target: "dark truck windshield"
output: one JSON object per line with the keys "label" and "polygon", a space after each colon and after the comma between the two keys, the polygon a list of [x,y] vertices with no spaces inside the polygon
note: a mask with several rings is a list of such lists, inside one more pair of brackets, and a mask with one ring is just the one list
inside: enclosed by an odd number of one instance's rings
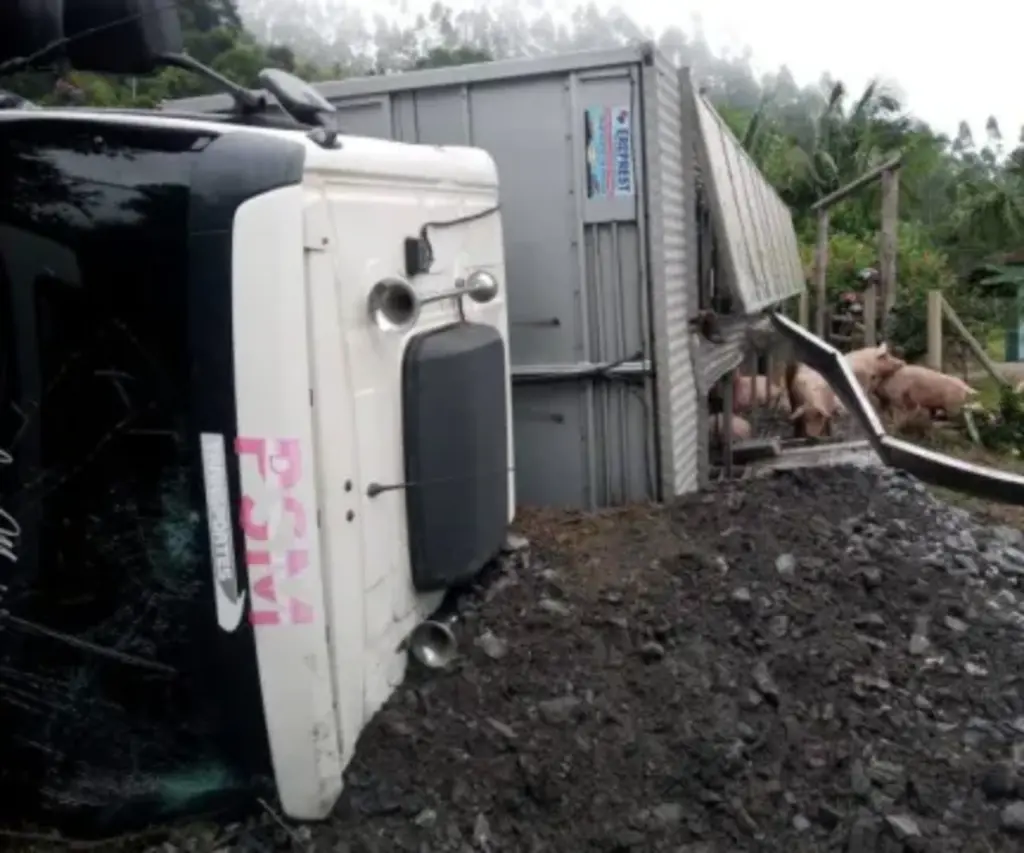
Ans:
{"label": "dark truck windshield", "polygon": [[[230,367],[230,229],[225,226],[225,274],[204,291],[190,281],[190,212],[193,170],[215,138],[194,129],[23,117],[0,121],[0,689],[0,819],[48,813],[50,822],[118,826],[195,808],[196,801],[241,784],[223,733],[232,699],[248,702],[248,713],[233,728],[248,730],[250,759],[266,753],[250,633],[242,624],[226,653],[216,629],[199,434],[212,430],[225,438],[229,466],[234,465],[231,374],[207,369],[212,352]],[[225,662],[248,689],[222,682],[211,666]]]}

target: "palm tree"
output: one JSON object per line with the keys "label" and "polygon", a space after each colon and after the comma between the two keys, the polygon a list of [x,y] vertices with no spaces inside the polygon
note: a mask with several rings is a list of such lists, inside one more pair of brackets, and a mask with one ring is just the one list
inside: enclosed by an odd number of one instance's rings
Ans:
{"label": "palm tree", "polygon": [[806,110],[782,112],[777,107],[772,93],[767,93],[753,114],[744,122],[731,121],[743,146],[791,207],[799,211],[807,210],[813,202],[877,165],[900,149],[911,128],[899,102],[876,81],[870,82],[851,107],[847,108],[847,89],[841,81],[825,80],[822,92],[803,92],[804,105],[813,108],[808,122]]}

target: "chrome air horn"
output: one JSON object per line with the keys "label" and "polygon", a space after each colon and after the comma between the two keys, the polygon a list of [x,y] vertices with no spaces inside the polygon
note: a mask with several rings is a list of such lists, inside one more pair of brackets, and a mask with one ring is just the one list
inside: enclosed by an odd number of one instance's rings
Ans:
{"label": "chrome air horn", "polygon": [[500,288],[497,278],[489,272],[481,269],[472,272],[464,278],[458,278],[452,288],[420,295],[407,280],[397,277],[391,277],[380,280],[371,289],[367,298],[367,310],[371,322],[383,331],[403,331],[415,325],[424,305],[449,299],[457,300],[467,296],[478,304],[486,304],[496,297]]}
{"label": "chrome air horn", "polygon": [[408,650],[414,659],[428,669],[445,669],[456,656],[458,643],[452,628],[459,617],[457,611],[423,621],[413,630],[408,639]]}
{"label": "chrome air horn", "polygon": [[419,296],[408,282],[400,278],[387,278],[375,283],[368,296],[367,309],[371,320],[381,331],[403,330],[415,325],[420,313],[422,304]]}

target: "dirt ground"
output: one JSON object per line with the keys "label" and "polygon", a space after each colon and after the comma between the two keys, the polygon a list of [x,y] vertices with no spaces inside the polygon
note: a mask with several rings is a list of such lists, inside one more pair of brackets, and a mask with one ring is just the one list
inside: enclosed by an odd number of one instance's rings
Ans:
{"label": "dirt ground", "polygon": [[1024,533],[1015,527],[982,525],[965,510],[943,503],[906,477],[885,470],[805,469],[715,489],[667,508],[643,507],[603,514],[529,513],[517,525],[531,543],[462,600],[461,657],[448,673],[414,673],[363,735],[336,814],[328,824],[296,827],[265,814],[250,824],[185,831],[138,847],[168,853],[183,850],[318,850],[345,853],[516,851],[672,851],[676,853],[957,851],[995,853],[1024,850],[1024,666]]}
{"label": "dirt ground", "polygon": [[690,853],[753,851],[1020,851],[1024,843],[1024,791],[1016,777],[1024,758],[1024,618],[1018,584],[1024,572],[1024,534],[1011,527],[979,527],[964,510],[942,505],[910,480],[887,472],[820,468],[783,474],[682,501],[670,509],[640,508],[597,516],[544,513],[523,518],[520,526],[533,544],[521,565],[509,567],[466,602],[461,634],[465,654],[452,672],[410,679],[365,733],[335,821],[309,832],[312,846],[342,851],[684,851]]}

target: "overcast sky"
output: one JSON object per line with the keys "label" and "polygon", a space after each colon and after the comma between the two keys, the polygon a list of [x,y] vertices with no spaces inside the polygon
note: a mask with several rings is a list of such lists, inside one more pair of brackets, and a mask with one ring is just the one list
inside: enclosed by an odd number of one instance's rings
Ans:
{"label": "overcast sky", "polygon": [[[709,42],[739,48],[747,44],[753,52],[755,63],[767,69],[786,63],[800,82],[816,80],[825,69],[854,86],[862,86],[875,74],[897,81],[904,93],[909,108],[946,132],[954,133],[961,118],[969,120],[977,138],[981,136],[987,116],[995,115],[1008,142],[1016,141],[1024,120],[1024,94],[1022,90],[1024,5],[1004,0],[973,0],[963,3],[932,3],[909,0],[860,0],[854,3],[828,3],[812,0],[693,0],[687,5],[701,15]],[[659,27],[672,22],[672,4],[651,0],[629,0],[628,8]]]}
{"label": "overcast sky", "polygon": [[[1015,142],[1024,121],[1024,52],[1020,49],[1024,30],[1024,4],[1008,0],[971,0],[962,3],[915,0],[859,0],[840,4],[815,0],[619,0],[621,5],[641,24],[661,29],[674,23],[689,31],[691,14],[700,14],[709,43],[738,52],[749,45],[758,70],[770,70],[787,63],[800,83],[816,82],[826,69],[855,89],[863,86],[872,76],[879,75],[897,81],[911,110],[942,130],[954,134],[961,118],[967,118],[980,142],[987,116],[995,114],[1008,143]],[[453,8],[472,5],[475,0],[453,0]],[[598,0],[599,5],[612,5],[611,0]]]}

